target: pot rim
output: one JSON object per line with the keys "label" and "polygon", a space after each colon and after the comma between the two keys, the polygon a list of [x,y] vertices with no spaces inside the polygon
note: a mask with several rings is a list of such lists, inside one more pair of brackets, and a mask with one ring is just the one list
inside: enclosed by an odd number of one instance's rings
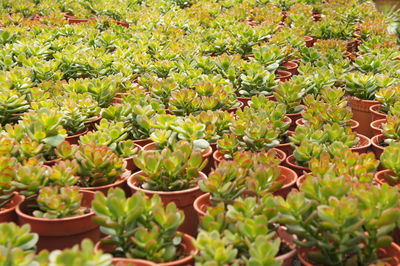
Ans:
{"label": "pot rim", "polygon": [[[92,210],[91,208],[89,213],[77,216],[62,218],[56,218],[52,219],[48,218],[44,218],[36,217],[32,215],[25,214],[21,209],[20,205],[18,205],[16,209],[15,209],[18,216],[22,217],[27,220],[34,221],[50,223],[54,223],[63,222],[81,219],[87,218],[93,216],[95,216],[95,213],[93,209]],[[83,190],[78,191],[86,196],[84,194],[88,195],[92,194],[94,198],[94,192]],[[28,197],[28,198],[32,198],[35,196],[30,196],[32,197]]]}
{"label": "pot rim", "polygon": [[[10,207],[6,208],[7,207],[2,207],[2,211],[1,209],[0,214],[6,214],[13,211],[24,201],[26,197],[24,195],[20,195],[19,193],[14,191],[13,193],[14,195],[9,204],[15,199],[16,202]],[[7,206],[8,204],[4,205]]]}
{"label": "pot rim", "polygon": [[[136,185],[137,181],[135,180],[134,180],[136,176],[141,175],[147,176],[145,175],[143,171],[138,171],[132,175],[127,179],[127,183],[130,188],[135,190],[138,191],[142,191],[146,194],[156,194],[168,196],[166,195],[186,194],[190,194],[195,191],[199,190],[199,186],[197,185],[194,187],[188,189],[176,191],[160,191],[144,189],[137,186]],[[199,178],[202,179],[206,179],[207,177],[203,172],[199,172]]]}
{"label": "pot rim", "polygon": [[110,188],[114,186],[117,186],[125,182],[132,174],[130,170],[125,169],[125,170],[120,176],[117,180],[117,181],[111,184],[103,185],[104,186],[88,187],[78,187],[83,191],[96,191],[98,190]]}

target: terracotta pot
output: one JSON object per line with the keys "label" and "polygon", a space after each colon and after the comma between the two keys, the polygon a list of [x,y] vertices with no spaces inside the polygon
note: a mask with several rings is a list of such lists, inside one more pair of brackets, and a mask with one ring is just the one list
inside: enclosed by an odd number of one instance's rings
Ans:
{"label": "terracotta pot", "polygon": [[[350,128],[351,126],[352,131],[357,131],[358,126],[359,128],[359,123],[356,121],[351,119],[350,121],[349,119]],[[303,125],[304,125],[304,123],[303,118],[298,118],[300,119],[297,119],[295,123],[296,123],[296,126]]]}
{"label": "terracotta pot", "polygon": [[284,70],[286,70],[286,71],[291,73],[293,75],[291,76],[296,75],[298,74],[298,69],[299,65],[295,62],[291,61],[288,61],[283,64]]}
{"label": "terracotta pot", "polygon": [[58,162],[61,161],[61,158],[57,158],[57,159],[46,161],[43,162],[43,165],[47,166],[51,166],[50,167],[54,165]]}
{"label": "terracotta pot", "polygon": [[[276,154],[277,159],[281,160],[280,161],[280,163],[283,163],[286,159],[287,156],[286,155],[284,152],[278,149],[274,148],[270,149],[273,150]],[[224,161],[224,157],[223,154],[221,154],[219,150],[216,150],[213,154],[213,160],[216,164],[217,166],[223,159]]]}
{"label": "terracotta pot", "polygon": [[[275,149],[278,149],[284,152],[288,156],[292,155],[294,150],[292,146],[291,146],[289,141],[286,143],[282,143],[275,147]],[[288,131],[286,135],[289,137],[290,136],[295,132],[291,131]],[[285,162],[286,164],[286,161]]]}
{"label": "terracotta pot", "polygon": [[292,121],[292,122],[288,130],[290,131],[294,131],[295,130],[297,126],[296,121],[301,118],[302,118],[302,112],[300,112],[296,113],[286,114],[286,116],[290,118]]}
{"label": "terracotta pot", "polygon": [[311,36],[304,36],[306,47],[312,47],[314,44],[316,40],[315,41],[315,37]]}
{"label": "terracotta pot", "polygon": [[289,81],[292,76],[293,75],[289,72],[284,70],[278,69],[276,73],[277,75],[276,74],[276,79],[278,79],[282,82]]}
{"label": "terracotta pot", "polygon": [[293,154],[289,156],[288,156],[286,160],[286,165],[295,172],[299,176],[303,175],[304,172],[310,172],[310,169],[307,167],[305,167],[298,165],[295,159]]}
{"label": "terracotta pot", "polygon": [[[31,232],[37,233],[39,235],[39,239],[37,245],[38,250],[48,249],[50,251],[57,249],[71,248],[74,244],[80,244],[83,239],[88,238],[95,242],[97,242],[100,238],[100,233],[99,226],[92,221],[95,215],[93,211],[87,214],[74,217],[54,219],[38,218],[30,215],[29,205],[32,203],[28,201],[25,201],[16,208],[16,212],[18,216],[19,225],[30,224],[31,228]],[[91,203],[94,197],[94,193],[89,191],[80,191],[83,195],[81,206],[87,208],[91,208]]]}
{"label": "terracotta pot", "polygon": [[372,121],[381,120],[381,119],[385,119],[387,118],[387,114],[380,112],[380,108],[382,104],[377,104],[370,106],[369,110],[371,114],[371,117]]}
{"label": "terracotta pot", "polygon": [[377,159],[380,159],[380,157],[383,152],[385,148],[386,147],[381,146],[380,144],[385,138],[386,137],[382,134],[374,136],[371,140],[373,150]]}
{"label": "terracotta pot", "polygon": [[227,112],[232,113],[237,113],[235,112],[239,109],[242,109],[244,107],[244,103],[238,100],[239,104],[239,106],[237,107],[230,108],[226,110]]}
{"label": "terracotta pot", "polygon": [[351,151],[361,153],[367,153],[368,151],[368,149],[371,145],[371,140],[365,136],[360,134],[357,134],[357,136],[359,139],[359,141],[356,147],[351,148],[350,147]]}
{"label": "terracotta pot", "polygon": [[346,50],[351,53],[355,52],[356,48],[356,40],[351,40],[347,42],[347,45]]}
{"label": "terracotta pot", "polygon": [[86,19],[78,19],[69,17],[68,19],[68,23],[71,24],[75,24],[86,23],[90,20]]}
{"label": "terracotta pot", "polygon": [[101,115],[97,115],[99,116],[95,119],[89,121],[83,122],[85,123],[83,124],[88,126],[88,130],[92,131],[95,130],[96,130],[96,126],[94,125],[99,124],[100,120],[102,119]]}
{"label": "terracotta pot", "polygon": [[[124,258],[113,258],[113,265],[151,265],[174,266],[181,266],[194,265],[194,259],[192,254],[197,255],[198,251],[193,244],[194,239],[188,234],[184,234],[182,237],[182,242],[181,244],[184,251],[185,257],[178,260],[165,263],[159,263],[157,264],[150,261],[144,260]],[[98,241],[95,246],[95,251],[101,250],[105,252],[109,253],[115,250],[115,246],[104,244],[100,241]],[[106,239],[110,237],[106,237]]]}
{"label": "terracotta pot", "polygon": [[296,184],[297,188],[300,188],[301,184],[305,181],[306,177],[306,175],[302,175],[297,179]]}
{"label": "terracotta pot", "polygon": [[376,120],[372,122],[371,122],[370,126],[372,129],[374,136],[382,134],[383,128],[382,130],[382,125],[386,123],[387,121],[387,119],[385,118],[383,119]]}
{"label": "terracotta pot", "polygon": [[[203,170],[204,173],[207,174],[209,173],[214,164],[213,157],[211,156],[212,154],[212,147],[210,146],[206,148],[202,153],[203,160],[207,159],[208,160],[207,164]],[[143,149],[144,151],[155,150],[159,150],[159,149],[156,145],[156,143],[152,142],[154,143],[150,143],[144,146]]]}
{"label": "terracotta pot", "polygon": [[278,238],[279,237],[281,241],[281,245],[284,244],[289,248],[290,248],[290,251],[275,258],[277,260],[281,260],[282,262],[281,266],[291,266],[293,265],[293,261],[296,254],[296,246],[294,242],[294,237],[293,235],[288,233],[286,228],[282,226],[281,226],[276,230],[276,234]]}
{"label": "terracotta pot", "polygon": [[[138,169],[135,164],[133,160],[133,157],[128,157],[130,158],[124,158],[124,160],[126,163],[126,169],[132,172],[133,173],[135,173]],[[142,147],[135,143],[134,142],[135,147],[139,150],[136,152],[138,152],[142,150]]]}
{"label": "terracotta pot", "polygon": [[200,219],[206,215],[207,207],[210,206],[211,206],[210,197],[210,193],[206,193],[196,198],[193,204],[193,206],[199,218]]}
{"label": "terracotta pot", "polygon": [[313,20],[314,21],[321,21],[322,20],[322,16],[321,13],[314,13],[312,14]]}
{"label": "terracotta pot", "polygon": [[71,144],[78,144],[80,136],[82,136],[88,133],[88,128],[86,128],[86,129],[79,133],[71,136],[67,136],[65,139],[65,141],[69,142]]}
{"label": "terracotta pot", "polygon": [[379,185],[383,185],[385,183],[389,184],[391,186],[398,186],[400,189],[400,181],[395,181],[387,177],[390,176],[396,177],[396,174],[392,171],[388,169],[386,169],[384,170],[378,171],[374,176],[374,181],[378,183]]}
{"label": "terracotta pot", "polygon": [[[251,97],[237,97],[237,100],[242,103],[244,104],[241,107],[242,109],[247,106],[250,106]],[[276,101],[275,97],[272,94],[271,96],[267,96],[268,99],[272,101]]]}
{"label": "terracotta pot", "polygon": [[370,127],[370,123],[372,122],[371,118],[371,114],[369,110],[369,108],[373,105],[379,103],[376,101],[362,100],[358,98],[354,97],[350,97],[349,100],[349,104],[352,109],[353,113],[353,119],[357,121],[360,125],[357,131],[361,134],[362,134],[368,137],[372,137],[372,130]]}
{"label": "terracotta pot", "polygon": [[152,143],[154,142],[150,139],[145,139],[141,140],[134,140],[133,142],[138,145],[142,147],[143,147],[150,143]]}
{"label": "terracotta pot", "polygon": [[[156,194],[158,194],[165,205],[171,202],[175,203],[179,209],[183,211],[185,215],[185,219],[179,230],[190,235],[195,236],[197,235],[197,229],[199,220],[193,207],[193,203],[195,199],[203,193],[198,186],[184,190],[180,191],[153,191],[145,189],[140,188],[136,179],[137,176],[145,176],[144,171],[139,171],[131,176],[127,181],[128,185],[133,193],[137,191],[143,191],[147,196],[151,197]],[[202,179],[208,178],[204,173],[200,172],[199,178]]]}
{"label": "terracotta pot", "polygon": [[[382,248],[378,250],[378,255],[379,259],[386,259],[389,261],[383,261],[383,265],[392,266],[396,266],[400,265],[400,247],[394,243],[391,244],[391,245],[385,248]],[[318,264],[314,264],[310,263],[308,259],[306,253],[312,250],[317,250],[317,248],[313,247],[314,248],[309,248],[299,247],[297,253],[298,258],[302,264],[302,265],[307,266],[313,266]]]}
{"label": "terracotta pot", "polygon": [[128,23],[124,21],[117,21],[117,25],[120,25],[124,27],[129,28],[130,27],[129,23]]}
{"label": "terracotta pot", "polygon": [[127,179],[131,176],[131,171],[127,170],[125,170],[117,181],[111,184],[106,185],[102,186],[92,187],[80,187],[80,190],[84,191],[88,191],[93,192],[99,191],[106,195],[107,195],[109,189],[112,188],[116,188],[118,187],[124,189],[125,191],[129,191],[126,184]]}
{"label": "terracotta pot", "polygon": [[0,215],[0,223],[7,222],[12,222],[17,223],[18,220],[17,215],[15,211],[18,205],[19,205],[24,201],[25,197],[25,196],[17,194],[19,193],[14,192],[14,195],[10,202],[3,207],[1,208]]}
{"label": "terracotta pot", "polygon": [[298,176],[296,172],[291,169],[288,168],[283,166],[278,166],[278,167],[281,171],[279,176],[276,181],[277,182],[283,182],[284,185],[277,191],[276,191],[272,193],[276,196],[281,196],[285,199],[289,193],[295,186]]}

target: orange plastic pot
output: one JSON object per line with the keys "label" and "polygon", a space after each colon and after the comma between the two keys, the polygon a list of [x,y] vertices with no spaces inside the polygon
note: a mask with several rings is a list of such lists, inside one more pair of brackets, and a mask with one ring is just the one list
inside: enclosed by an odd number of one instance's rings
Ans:
{"label": "orange plastic pot", "polygon": [[64,140],[71,144],[73,145],[74,144],[78,144],[79,140],[80,137],[88,133],[88,128],[85,129],[81,132],[77,134],[71,136],[67,136]]}
{"label": "orange plastic pot", "polygon": [[[136,178],[139,176],[146,176],[143,171],[139,171],[131,176],[127,181],[128,185],[133,193],[140,191],[144,192],[147,196],[151,197],[156,194],[158,194],[163,203],[166,205],[171,202],[174,202],[178,208],[184,212],[185,219],[179,230],[185,233],[193,236],[197,236],[197,229],[199,220],[193,207],[193,203],[198,196],[204,194],[198,186],[184,190],[178,191],[154,191],[141,188]],[[199,178],[202,179],[208,178],[204,173],[200,172]]]}
{"label": "orange plastic pot", "polygon": [[293,154],[289,156],[288,156],[286,160],[286,165],[291,169],[299,176],[303,175],[305,171],[306,173],[310,172],[310,169],[307,167],[302,166],[298,165],[295,159]]}
{"label": "orange plastic pot", "polygon": [[381,185],[382,185],[385,183],[389,184],[391,186],[399,186],[400,188],[400,181],[396,181],[388,177],[391,176],[396,177],[396,174],[390,170],[388,169],[385,170],[382,170],[375,173],[374,177],[374,181]]}
{"label": "orange plastic pot", "polygon": [[[378,250],[378,255],[379,259],[385,259],[385,261],[382,261],[384,266],[396,266],[400,265],[400,248],[397,244],[393,243],[391,243],[391,245],[385,248],[382,248]],[[308,252],[313,250],[317,250],[317,248],[313,247],[314,248],[309,248],[299,247],[298,250],[297,254],[298,258],[302,264],[302,265],[307,266],[311,266],[318,265],[320,264],[314,264],[308,260],[307,255]]]}
{"label": "orange plastic pot", "polygon": [[380,120],[381,119],[385,119],[387,118],[387,114],[380,112],[380,106],[381,108],[382,104],[376,104],[371,106],[370,106],[369,110],[371,114],[371,117],[372,121]]}
{"label": "orange plastic pot", "polygon": [[18,205],[20,205],[24,200],[25,198],[26,197],[15,192],[13,197],[10,202],[3,207],[1,208],[0,215],[0,223],[7,222],[12,222],[17,223],[18,218],[17,217],[16,211],[15,211]]}
{"label": "orange plastic pot", "polygon": [[292,73],[291,73],[288,71],[283,70],[279,69],[277,71],[277,75],[276,79],[278,79],[282,82],[288,81],[292,77]]}
{"label": "orange plastic pot", "polygon": [[[289,141],[286,143],[282,143],[275,147],[275,149],[278,149],[284,152],[288,156],[292,155],[294,150]],[[289,137],[290,136],[295,132],[291,131],[288,131],[286,135]],[[286,161],[285,162],[286,164]]]}
{"label": "orange plastic pot", "polygon": [[[133,160],[133,157],[128,157],[130,158],[124,158],[124,160],[126,163],[126,169],[132,172],[133,173],[137,171],[138,169],[135,164]],[[135,143],[134,142],[135,147],[139,150],[137,152],[141,151],[142,149],[142,147]]]}
{"label": "orange plastic pot", "polygon": [[312,47],[314,44],[316,40],[315,37],[311,36],[304,36],[304,40],[305,40],[306,47]]}
{"label": "orange plastic pot", "polygon": [[93,192],[99,191],[106,195],[108,194],[108,190],[112,188],[116,188],[118,187],[129,191],[129,189],[127,189],[126,184],[127,179],[131,176],[131,171],[127,170],[125,170],[122,174],[117,180],[117,181],[111,184],[106,185],[102,186],[92,187],[80,187],[80,190],[84,191],[88,191]]}
{"label": "orange plastic pot", "polygon": [[298,69],[299,65],[295,62],[291,61],[288,61],[283,64],[284,70],[292,74],[293,75],[291,76],[299,74],[298,73]]}
{"label": "orange plastic pot", "polygon": [[[17,206],[16,211],[18,218],[19,225],[30,224],[31,228],[31,232],[37,233],[39,235],[39,239],[37,245],[38,250],[48,249],[50,251],[57,249],[71,248],[74,244],[80,244],[83,239],[88,238],[95,242],[97,242],[100,238],[100,233],[99,226],[91,220],[96,215],[92,210],[86,214],[74,217],[62,218],[54,219],[40,218],[32,216],[29,206],[31,202],[27,200]],[[89,191],[80,191],[84,195],[80,206],[87,208],[91,208],[91,203],[94,197],[94,193]]]}
{"label": "orange plastic pot", "polygon": [[368,151],[368,149],[371,145],[371,140],[367,137],[363,135],[359,134],[357,134],[357,136],[359,139],[359,140],[358,144],[354,147],[350,148],[352,150],[350,151],[361,153],[367,153]]}
{"label": "orange plastic pot", "polygon": [[384,124],[388,121],[387,120],[386,118],[382,119],[376,120],[372,122],[371,122],[370,126],[372,129],[374,136],[382,134],[383,131],[382,126]]}
{"label": "orange plastic pot", "polygon": [[145,139],[141,140],[134,140],[133,142],[138,145],[142,147],[146,146],[146,145],[154,142],[150,139]]}
{"label": "orange plastic pot", "polygon": [[[125,258],[113,258],[112,263],[114,265],[136,265],[151,265],[174,266],[181,266],[194,265],[194,259],[192,255],[197,255],[198,251],[195,247],[193,243],[194,239],[188,234],[183,234],[181,246],[182,246],[185,257],[178,260],[164,263],[159,263],[157,264],[153,262],[146,260],[135,259]],[[111,245],[105,244],[100,241],[98,241],[95,246],[95,252],[101,250],[108,253],[112,252],[116,247]],[[106,239],[110,237],[106,237]]]}
{"label": "orange plastic pot", "polygon": [[386,137],[382,134],[374,136],[371,140],[373,150],[377,159],[379,159],[385,148],[386,147],[381,146],[380,144],[385,138]]}
{"label": "orange plastic pot", "polygon": [[290,118],[292,121],[290,126],[288,130],[291,131],[295,131],[295,130],[297,126],[296,122],[297,120],[302,118],[302,112],[297,112],[299,113],[294,113],[286,114],[286,116]]}
{"label": "orange plastic pot", "polygon": [[349,100],[349,104],[352,109],[353,113],[353,119],[357,121],[360,125],[357,131],[361,134],[362,134],[368,137],[372,137],[372,129],[370,128],[370,124],[372,121],[370,110],[370,107],[378,103],[377,101],[366,100],[362,100],[358,98],[354,97],[350,97]]}

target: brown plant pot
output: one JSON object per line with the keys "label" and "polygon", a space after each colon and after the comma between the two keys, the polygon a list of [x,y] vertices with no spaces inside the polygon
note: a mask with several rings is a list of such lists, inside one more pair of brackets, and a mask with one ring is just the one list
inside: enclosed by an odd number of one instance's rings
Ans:
{"label": "brown plant pot", "polygon": [[[39,235],[39,239],[37,245],[38,250],[48,249],[50,251],[57,249],[71,248],[74,244],[80,244],[83,239],[88,238],[95,242],[97,242],[100,238],[100,233],[99,226],[92,221],[92,219],[96,214],[92,211],[87,214],[74,217],[54,219],[38,218],[31,215],[31,211],[29,209],[30,201],[25,201],[17,207],[16,212],[18,216],[19,225],[30,224],[31,228],[31,232],[37,233]],[[89,191],[81,191],[83,197],[81,205],[82,207],[91,208],[91,203],[94,197],[94,193]]]}
{"label": "brown plant pot", "polygon": [[369,110],[371,114],[371,117],[372,121],[380,120],[383,119],[387,119],[387,114],[380,112],[380,108],[382,104],[376,104],[371,106],[370,106]]}
{"label": "brown plant pot", "polygon": [[244,107],[244,103],[238,100],[239,104],[239,106],[237,107],[230,108],[226,110],[227,112],[235,114],[238,109],[242,109]]}
{"label": "brown plant pot", "polygon": [[134,143],[142,147],[143,147],[150,143],[152,143],[154,142],[150,139],[144,139],[142,140],[133,140]]}
{"label": "brown plant pot", "polygon": [[120,25],[126,28],[129,28],[130,27],[129,23],[128,23],[124,21],[117,21],[117,25]]}
{"label": "brown plant pot", "polygon": [[85,125],[87,126],[89,131],[93,131],[96,130],[96,126],[94,125],[99,124],[100,120],[102,119],[101,115],[97,115],[99,116],[95,119],[88,121],[84,122],[84,126]]}
{"label": "brown plant pot", "polygon": [[272,193],[276,196],[281,196],[285,199],[289,193],[295,186],[298,176],[296,172],[291,169],[288,168],[283,166],[277,166],[280,170],[280,174],[276,181],[277,182],[283,182],[284,185],[277,191],[276,191]]}
{"label": "brown plant pot", "polygon": [[290,126],[288,130],[291,131],[295,131],[295,130],[297,126],[296,121],[301,118],[302,118],[302,112],[300,112],[296,113],[286,114],[286,116],[290,118],[292,121]]}
{"label": "brown plant pot", "polygon": [[299,188],[300,188],[301,184],[305,181],[306,177],[306,175],[302,175],[297,179],[296,183],[296,187]]}
{"label": "brown plant pot", "polygon": [[[137,176],[145,176],[144,171],[139,171],[131,176],[127,181],[128,185],[133,193],[140,191],[144,192],[147,196],[151,197],[156,194],[158,194],[165,205],[171,202],[174,202],[178,208],[184,212],[185,219],[179,230],[185,233],[193,236],[197,236],[197,229],[199,220],[193,207],[193,203],[197,197],[203,194],[203,193],[198,186],[184,190],[178,191],[153,191],[145,189],[140,188],[136,179]],[[202,179],[208,178],[204,173],[200,172],[199,178]]]}
{"label": "brown plant pot", "polygon": [[286,165],[295,172],[299,176],[303,175],[305,171],[306,173],[310,172],[310,169],[307,167],[305,167],[298,165],[295,159],[293,154],[289,156],[288,156],[286,160]]}
{"label": "brown plant pot", "polygon": [[57,159],[46,161],[43,162],[43,165],[48,166],[50,167],[54,165],[58,162],[62,160],[61,158],[57,158]]}
{"label": "brown plant pot", "polygon": [[[290,142],[286,142],[288,143],[282,143],[275,147],[275,149],[278,149],[284,152],[288,156],[292,155],[294,150],[292,146],[291,147]],[[288,131],[286,135],[289,136],[290,136],[295,132],[291,131]],[[286,162],[287,161],[283,162],[286,163]]]}
{"label": "brown plant pot", "polygon": [[[211,146],[210,146],[206,148],[202,153],[203,160],[207,159],[208,160],[207,164],[203,170],[201,171],[207,175],[210,173],[211,169],[214,165],[213,157],[211,156],[213,151]],[[146,145],[143,148],[144,151],[155,150],[159,150],[159,148],[155,145],[157,144],[153,142]]]}
{"label": "brown plant pot", "polygon": [[386,170],[382,170],[375,173],[374,177],[374,181],[381,185],[382,185],[385,183],[389,184],[391,186],[398,186],[400,189],[400,181],[395,181],[389,178],[388,177],[388,176],[392,176],[396,177],[396,174],[390,170],[388,169],[384,169]]}
{"label": "brown plant pot", "polygon": [[88,128],[85,129],[81,132],[77,134],[71,136],[67,136],[64,140],[71,144],[73,145],[74,144],[78,144],[79,140],[80,137],[88,133]]}
{"label": "brown plant pot", "polygon": [[24,201],[25,197],[25,196],[17,194],[19,193],[14,192],[14,195],[10,202],[3,207],[1,208],[0,215],[0,223],[7,222],[12,222],[17,223],[18,219],[17,215],[15,211],[18,205],[19,205]]}
{"label": "brown plant pot", "polygon": [[293,265],[293,261],[296,254],[296,246],[294,242],[294,237],[293,235],[288,233],[286,228],[282,226],[280,226],[276,231],[276,235],[280,238],[281,242],[281,246],[283,244],[290,248],[290,251],[275,258],[277,260],[281,260],[282,262],[281,266],[291,266]]}
{"label": "brown plant pot", "polygon": [[210,193],[206,193],[196,198],[193,204],[193,206],[199,218],[200,219],[206,215],[207,207],[210,206],[211,206],[210,197]]}
{"label": "brown plant pot", "polygon": [[[359,123],[356,121],[352,119],[350,121],[349,119],[350,126],[353,132],[357,131],[358,126],[359,128]],[[304,123],[303,118],[300,118],[296,120],[296,126],[304,125]]]}
{"label": "brown plant pot", "polygon": [[380,159],[380,157],[383,152],[385,148],[386,147],[381,146],[380,144],[385,138],[386,137],[382,134],[374,136],[371,140],[373,150],[377,159]]}
{"label": "brown plant pot", "polygon": [[371,145],[371,140],[367,137],[363,135],[359,134],[357,134],[357,136],[359,139],[359,141],[356,147],[354,147],[350,148],[352,152],[365,153],[369,152],[368,151],[368,149]]}
{"label": "brown plant pot", "polygon": [[298,74],[298,69],[299,65],[295,62],[291,61],[288,61],[283,64],[283,66],[284,70],[291,73],[293,75],[291,76],[296,75]]}
{"label": "brown plant pot", "polygon": [[278,69],[276,73],[277,73],[276,79],[278,79],[282,82],[288,81],[292,77],[292,73],[291,73],[288,71],[283,70],[279,69]]}
{"label": "brown plant pot", "polygon": [[[241,107],[242,109],[247,106],[250,106],[249,102],[251,101],[251,97],[237,97],[237,100],[242,103],[244,104]],[[277,100],[275,98],[272,94],[271,96],[267,96],[268,100],[275,101]]]}
{"label": "brown plant pot", "polygon": [[304,36],[306,47],[312,47],[314,44],[316,40],[315,37],[311,36]]}
{"label": "brown plant pot", "polygon": [[[276,154],[276,158],[280,160],[280,163],[283,163],[286,159],[287,156],[286,155],[284,152],[278,149],[274,148],[270,149],[273,150]],[[213,156],[212,156],[215,163],[217,165],[223,160],[225,159],[226,160],[219,150],[216,150],[213,154]]]}
{"label": "brown plant pot", "polygon": [[90,20],[86,19],[78,19],[69,17],[68,19],[68,23],[71,24],[75,24],[86,23]]}
{"label": "brown plant pot", "polygon": [[[391,244],[391,245],[385,248],[382,248],[378,250],[378,255],[379,259],[388,259],[388,261],[384,261],[383,265],[392,266],[396,266],[400,265],[400,247],[394,243]],[[302,264],[302,265],[307,266],[313,266],[318,264],[313,264],[308,260],[307,256],[307,252],[308,252],[312,250],[317,250],[317,248],[309,248],[299,247],[297,253],[298,258]]]}
{"label": "brown plant pot", "polygon": [[352,109],[353,113],[353,119],[360,123],[359,127],[357,131],[361,134],[362,134],[370,138],[372,137],[372,130],[370,127],[370,123],[372,122],[371,115],[369,108],[373,105],[378,103],[377,101],[363,100],[360,99],[355,97],[350,97],[349,100],[349,104]]}
{"label": "brown plant pot", "polygon": [[111,184],[101,186],[93,187],[80,187],[80,190],[84,191],[88,191],[93,192],[99,191],[106,195],[108,194],[108,190],[112,188],[116,188],[118,187],[124,189],[124,191],[126,191],[130,192],[130,191],[126,184],[127,179],[131,176],[131,171],[127,170],[125,170],[118,179],[117,181]]}
{"label": "brown plant pot", "polygon": [[374,136],[382,134],[383,131],[382,126],[384,124],[388,121],[387,120],[386,118],[382,119],[376,120],[372,122],[371,122],[370,126],[372,129]]}
{"label": "brown plant pot", "polygon": [[[126,169],[132,172],[133,173],[135,173],[138,169],[133,160],[133,157],[128,157],[130,158],[124,158],[124,160],[126,163]],[[135,143],[134,142],[135,147],[139,150],[136,152],[140,152],[142,149],[142,147]]]}
{"label": "brown plant pot", "polygon": [[[145,260],[125,258],[113,258],[112,263],[114,265],[143,265],[151,265],[174,266],[181,266],[194,265],[194,259],[192,255],[197,255],[198,251],[193,244],[194,238],[187,234],[182,235],[182,241],[181,246],[182,244],[183,251],[186,256],[184,258],[174,261],[163,263],[159,263],[157,264],[153,262]],[[115,246],[105,244],[100,241],[98,241],[95,246],[95,250],[96,252],[100,250],[109,253],[115,250]],[[110,237],[106,237],[106,239]]]}

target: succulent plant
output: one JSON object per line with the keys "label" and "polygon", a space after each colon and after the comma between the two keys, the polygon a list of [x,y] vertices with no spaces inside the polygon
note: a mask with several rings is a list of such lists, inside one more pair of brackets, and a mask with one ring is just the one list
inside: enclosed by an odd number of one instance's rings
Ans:
{"label": "succulent plant", "polygon": [[397,181],[399,179],[400,175],[400,170],[398,162],[397,164],[398,159],[397,155],[399,155],[400,149],[400,143],[396,142],[391,142],[389,146],[385,148],[385,149],[381,155],[380,160],[382,164],[383,167],[392,171],[395,175],[388,175],[385,177],[392,179],[393,181]]}
{"label": "succulent plant", "polygon": [[54,186],[50,187],[48,186],[40,189],[39,193],[36,200],[38,205],[38,210],[34,210],[32,214],[36,217],[43,218],[51,219],[72,217],[77,216],[84,214],[87,210],[81,207],[81,201],[83,196],[80,192],[78,187],[62,187]]}
{"label": "succulent plant", "polygon": [[267,96],[271,95],[274,88],[276,87],[275,74],[271,73],[267,70],[263,68],[263,66],[257,63],[247,63],[243,65],[244,73],[240,75],[238,93],[243,97],[250,97],[254,95],[262,94]]}
{"label": "succulent plant", "polygon": [[286,111],[288,114],[300,112],[303,108],[301,105],[301,100],[306,91],[305,92],[304,85],[304,81],[300,79],[293,79],[289,81],[279,84],[275,89],[274,96],[279,103],[283,103],[286,107]]}
{"label": "succulent plant", "polygon": [[26,95],[21,95],[21,93],[16,90],[2,89],[0,96],[0,124],[4,125],[8,123],[14,122],[18,120],[20,115],[27,111],[29,109],[29,105],[26,99]]}
{"label": "succulent plant", "polygon": [[178,210],[174,203],[170,203],[165,207],[157,194],[150,199],[142,192],[138,192],[127,199],[124,192],[121,188],[112,189],[108,191],[107,197],[100,192],[96,192],[95,198],[92,202],[92,206],[96,214],[94,221],[100,225],[100,230],[104,233],[110,236],[106,243],[117,246],[112,255],[130,258],[146,259],[157,263],[170,261],[175,259],[179,254],[178,247],[181,243],[181,234],[177,232],[178,227],[183,223],[184,217],[183,212]]}
{"label": "succulent plant", "polygon": [[187,189],[197,184],[199,177],[199,173],[205,166],[208,161],[203,159],[201,151],[195,150],[193,149],[193,145],[186,141],[178,141],[171,149],[167,147],[162,150],[141,151],[133,157],[136,166],[144,172],[144,176],[138,176],[138,181],[143,188],[151,190],[162,191],[170,191]]}
{"label": "succulent plant", "polygon": [[379,110],[383,112],[384,113],[388,113],[390,109],[396,102],[400,101],[400,86],[396,84],[396,86],[385,87],[380,89],[376,91],[375,96],[376,100],[380,102],[382,105]]}
{"label": "succulent plant", "polygon": [[102,266],[108,266],[112,265],[112,257],[110,254],[104,253],[100,250],[96,251],[92,242],[88,239],[84,239],[80,245],[75,245],[71,248],[63,250],[58,250],[52,251],[48,257],[48,260],[51,265],[63,265],[67,266],[80,265],[85,265],[92,264]]}

